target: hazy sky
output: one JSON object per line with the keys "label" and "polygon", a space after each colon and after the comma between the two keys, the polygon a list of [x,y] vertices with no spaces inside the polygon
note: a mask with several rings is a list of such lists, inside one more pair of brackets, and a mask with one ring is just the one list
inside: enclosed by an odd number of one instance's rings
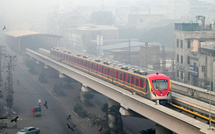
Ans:
{"label": "hazy sky", "polygon": [[[184,2],[187,0],[0,0],[0,6],[1,4],[0,13],[0,28],[4,25],[8,25],[11,29],[16,29],[21,30],[24,26],[31,27],[32,24],[46,22],[46,19],[49,12],[60,10],[70,10],[70,11],[74,8],[78,9],[83,6],[87,7],[94,6],[102,8],[103,7],[115,6],[115,8],[122,6],[126,7],[131,6],[150,7],[157,6],[163,7],[165,8],[168,4],[173,3],[175,3],[172,1],[176,1],[178,3]],[[206,0],[204,1],[209,1],[214,2],[211,0]],[[173,10],[169,8],[168,8],[167,10]],[[170,7],[174,9],[174,6]]]}

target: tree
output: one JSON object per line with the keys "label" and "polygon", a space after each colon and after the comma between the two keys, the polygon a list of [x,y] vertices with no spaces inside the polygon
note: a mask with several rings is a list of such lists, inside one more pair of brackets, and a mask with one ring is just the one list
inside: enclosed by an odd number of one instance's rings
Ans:
{"label": "tree", "polygon": [[73,111],[77,113],[79,117],[80,117],[84,118],[88,116],[87,111],[79,104],[77,102],[73,108]]}
{"label": "tree", "polygon": [[25,61],[26,66],[29,68],[29,72],[33,74],[36,74],[36,72],[35,68],[36,64],[34,60],[29,59]]}
{"label": "tree", "polygon": [[141,134],[155,134],[155,129],[150,128],[150,129],[140,131]]}
{"label": "tree", "polygon": [[[105,119],[101,125],[102,126],[104,127],[106,131],[104,131],[104,134],[109,133],[110,133],[110,131],[114,132],[115,133],[120,134],[124,134],[125,132],[123,130],[123,125],[120,112],[119,111],[120,105],[113,105],[112,107],[108,108],[108,104],[106,103],[105,103],[102,108],[101,110],[105,113],[106,118]],[[115,117],[114,124],[114,128],[111,129],[113,130],[110,130],[109,126],[108,125],[108,114],[110,114],[114,116]]]}
{"label": "tree", "polygon": [[83,95],[85,99],[85,103],[84,101],[85,105],[90,106],[94,105],[89,101],[95,96],[89,93],[87,93]]}
{"label": "tree", "polygon": [[38,81],[39,79],[39,82],[43,83],[47,83],[49,81],[46,79],[46,75],[43,73],[42,72],[39,76]]}

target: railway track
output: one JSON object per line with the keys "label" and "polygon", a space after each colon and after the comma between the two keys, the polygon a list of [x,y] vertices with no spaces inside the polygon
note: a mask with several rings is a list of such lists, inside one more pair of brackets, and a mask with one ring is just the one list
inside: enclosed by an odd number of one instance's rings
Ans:
{"label": "railway track", "polygon": [[[215,125],[215,105],[215,99],[211,101],[211,108],[208,103],[210,100],[209,98],[215,98],[215,93],[212,93],[207,90],[193,86],[175,81],[171,81],[172,87],[172,99],[171,103],[168,103],[168,105],[164,105],[170,108],[178,111],[192,117],[205,123],[209,124],[209,119],[210,121],[209,115],[210,113],[211,118],[211,122],[214,127]],[[44,49],[40,49],[39,52],[40,53],[44,55],[49,56],[50,52]]]}
{"label": "railway track", "polygon": [[172,101],[166,105],[172,109],[179,111],[181,113],[185,114],[194,118],[198,120],[207,124],[209,124],[211,118],[211,125],[214,126],[215,126],[215,106],[201,101],[201,100],[194,99],[187,96],[182,95],[177,93],[172,93]]}

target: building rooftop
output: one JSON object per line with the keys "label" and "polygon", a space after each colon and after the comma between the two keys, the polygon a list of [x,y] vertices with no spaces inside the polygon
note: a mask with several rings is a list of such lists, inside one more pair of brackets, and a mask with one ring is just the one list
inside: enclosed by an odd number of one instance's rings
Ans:
{"label": "building rooftop", "polygon": [[211,50],[215,50],[215,43],[213,44],[208,45],[204,45],[200,48]]}
{"label": "building rooftop", "polygon": [[101,25],[89,24],[78,28],[78,30],[118,30],[118,28],[114,26],[106,25]]}
{"label": "building rooftop", "polygon": [[[117,43],[109,45],[105,45],[101,46],[101,49],[103,50],[107,50],[122,49],[126,49],[127,48],[128,50],[129,46],[129,42],[124,42],[120,43]],[[140,46],[145,46],[146,43],[143,42],[131,41],[130,44],[131,49],[134,50],[139,50],[140,48]],[[150,43],[147,44],[149,45],[160,45],[160,43],[154,42]]]}
{"label": "building rooftop", "polygon": [[11,36],[17,38],[18,37],[22,37],[32,35],[38,35],[49,36],[62,38],[62,36],[51,34],[42,33],[38,32],[30,31],[10,31],[6,33],[6,35]]}

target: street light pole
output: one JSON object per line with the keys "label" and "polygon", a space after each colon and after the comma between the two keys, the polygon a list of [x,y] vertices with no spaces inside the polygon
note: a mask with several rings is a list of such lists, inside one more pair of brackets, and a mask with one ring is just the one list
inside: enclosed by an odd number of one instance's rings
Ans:
{"label": "street light pole", "polygon": [[212,74],[213,70],[213,61],[211,53],[210,54],[210,62],[211,60],[210,64],[211,63],[210,67],[211,65],[210,70],[211,70],[210,73],[210,98],[209,111],[209,129],[211,129],[211,92],[213,89],[213,85],[212,78],[213,72]]}

